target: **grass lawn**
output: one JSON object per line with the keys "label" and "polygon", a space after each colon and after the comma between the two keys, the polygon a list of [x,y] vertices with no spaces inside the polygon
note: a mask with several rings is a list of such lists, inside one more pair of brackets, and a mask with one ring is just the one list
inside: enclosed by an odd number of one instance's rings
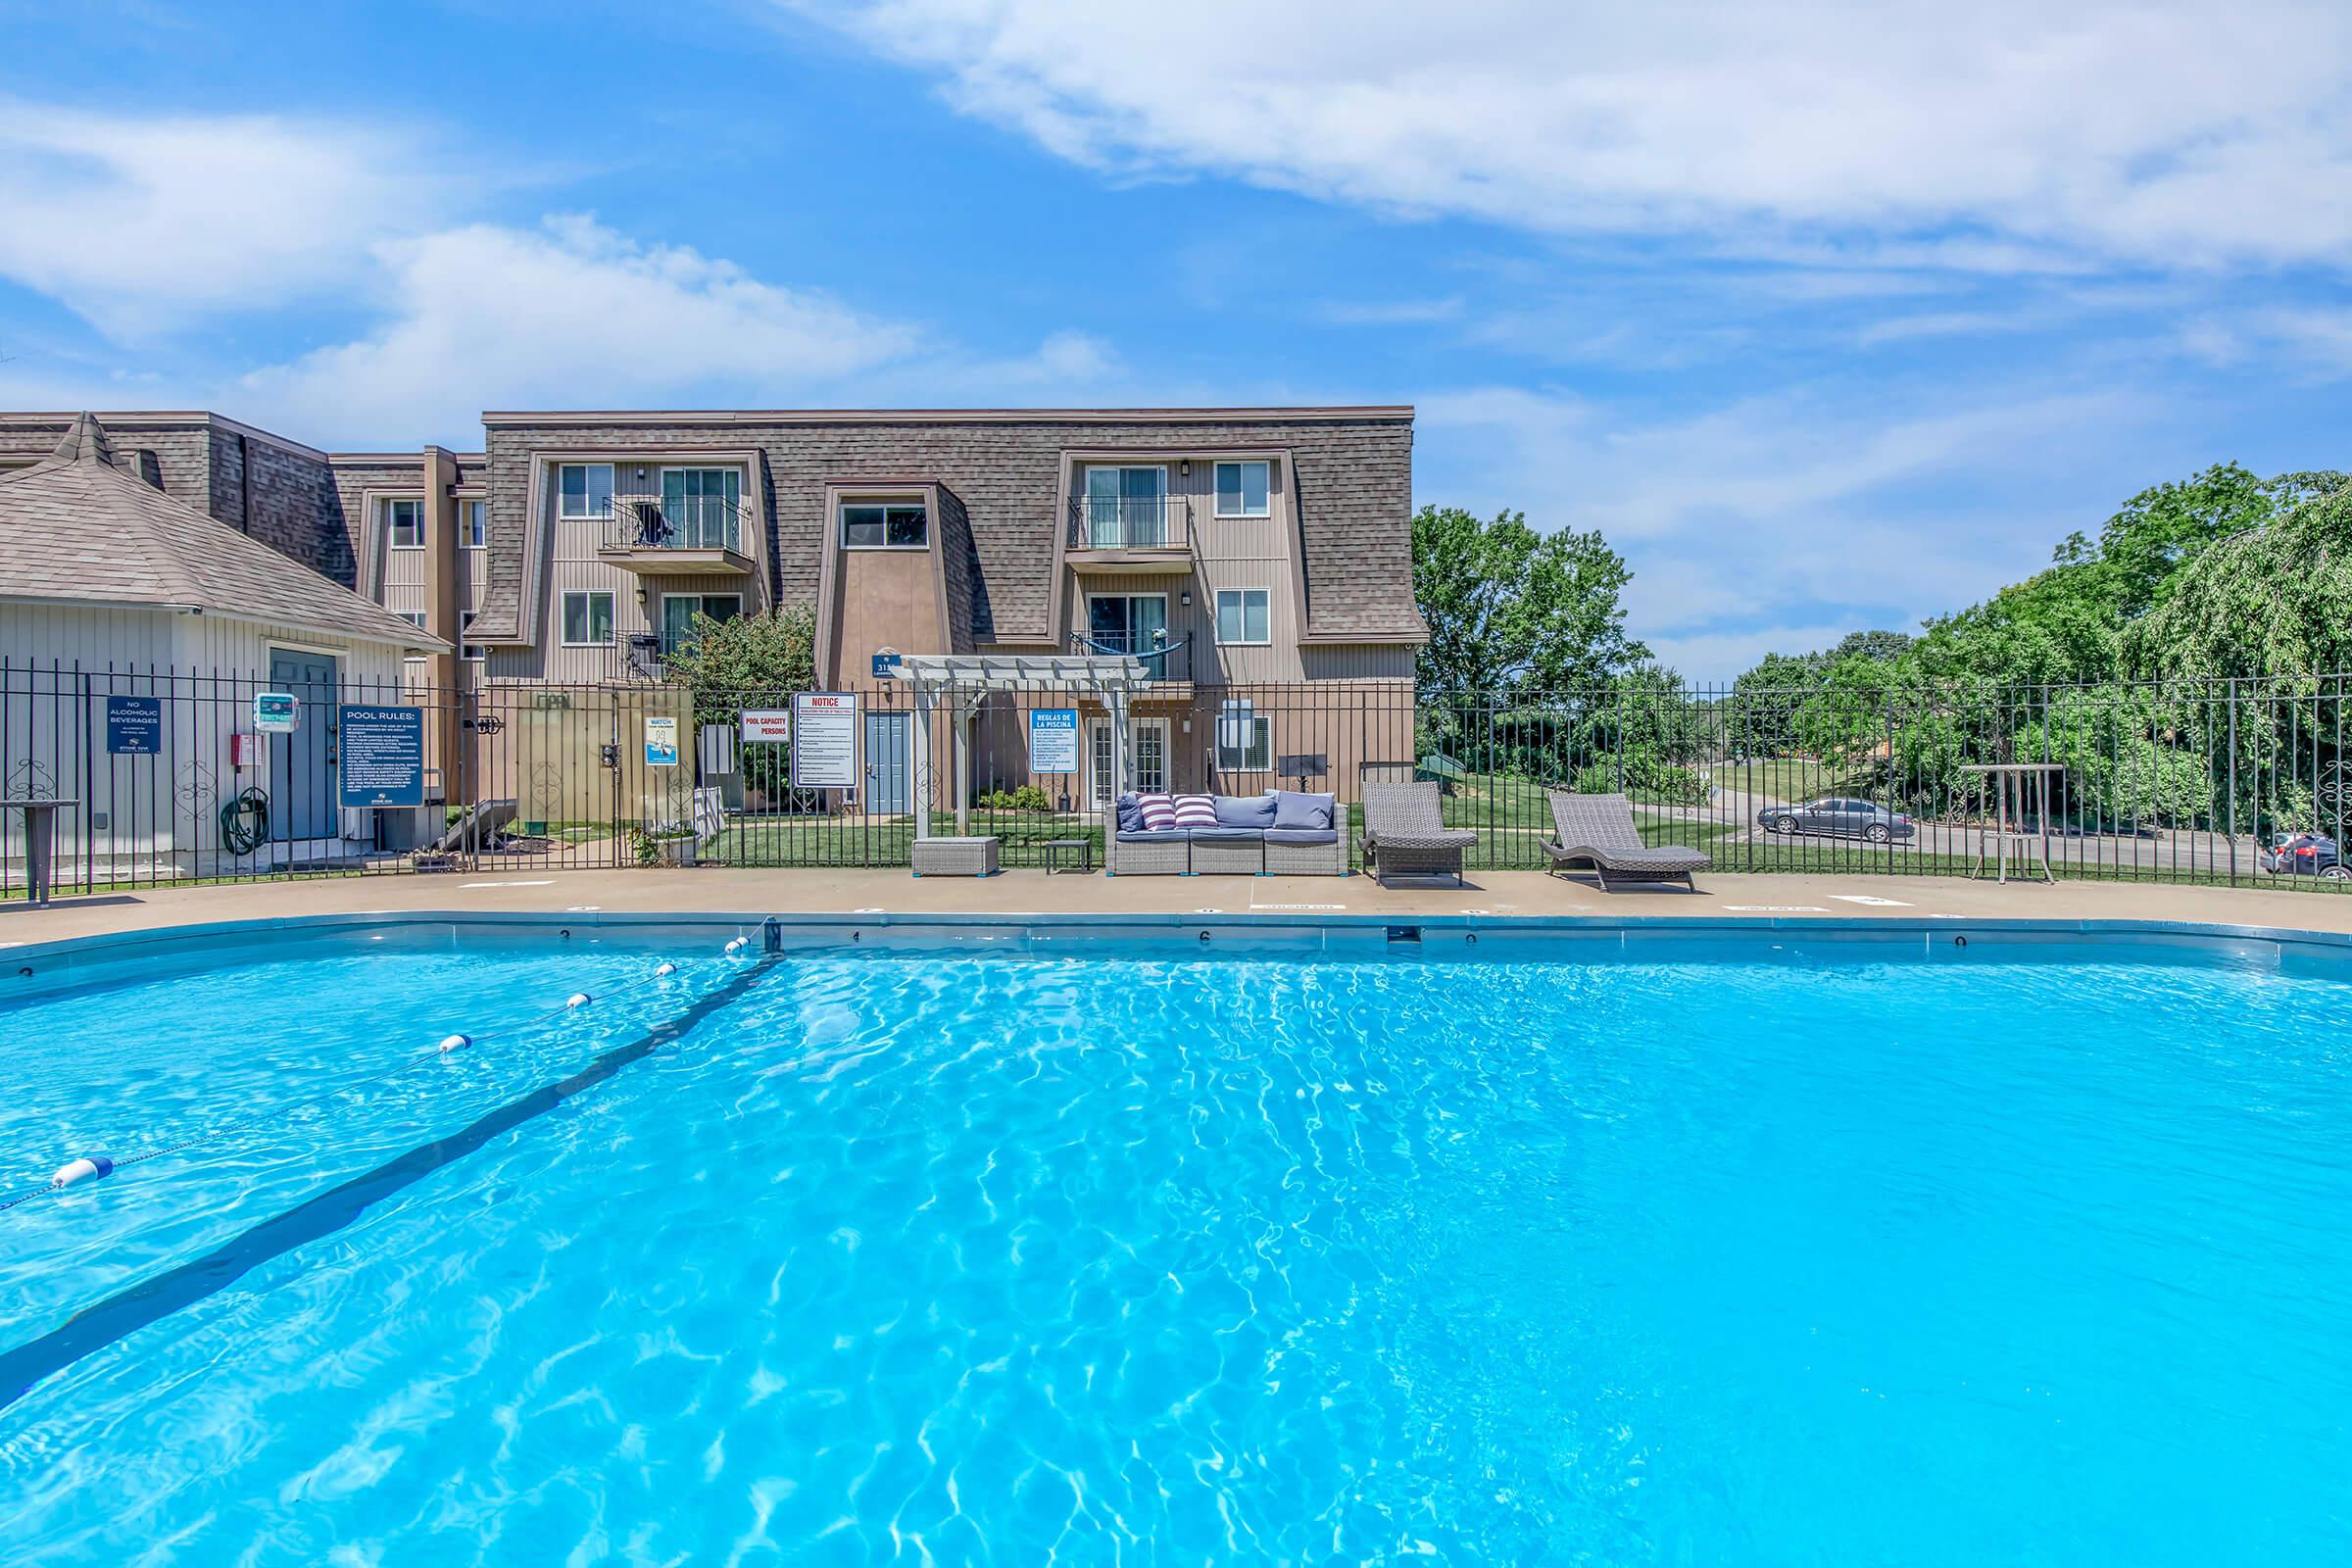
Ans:
{"label": "grass lawn", "polygon": [[1718,789],[1794,805],[1824,796],[1863,793],[1862,781],[1850,770],[1803,758],[1778,758],[1715,763],[1705,770]]}

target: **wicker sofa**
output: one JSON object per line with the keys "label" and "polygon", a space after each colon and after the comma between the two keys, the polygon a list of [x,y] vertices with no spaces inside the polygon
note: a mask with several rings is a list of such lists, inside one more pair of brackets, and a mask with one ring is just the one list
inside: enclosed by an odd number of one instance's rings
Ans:
{"label": "wicker sofa", "polygon": [[1145,797],[1121,795],[1105,842],[1105,870],[1112,875],[1190,875],[1216,874],[1343,876],[1348,874],[1348,850],[1341,830],[1340,809],[1334,796],[1275,792],[1248,797],[1210,796],[1218,825],[1186,827],[1144,825]]}

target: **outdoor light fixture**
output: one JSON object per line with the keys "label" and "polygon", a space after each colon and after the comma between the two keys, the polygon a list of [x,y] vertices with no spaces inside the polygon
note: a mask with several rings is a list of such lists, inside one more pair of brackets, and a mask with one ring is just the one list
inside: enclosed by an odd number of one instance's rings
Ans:
{"label": "outdoor light fixture", "polygon": [[648,604],[648,591],[641,581],[635,589],[635,602],[642,608]]}
{"label": "outdoor light fixture", "polygon": [[1190,469],[1190,464],[1189,459],[1180,460],[1179,467],[1180,471],[1180,475],[1189,477]]}
{"label": "outdoor light fixture", "polygon": [[1189,590],[1180,591],[1180,607],[1189,608],[1192,604],[1192,596]]}

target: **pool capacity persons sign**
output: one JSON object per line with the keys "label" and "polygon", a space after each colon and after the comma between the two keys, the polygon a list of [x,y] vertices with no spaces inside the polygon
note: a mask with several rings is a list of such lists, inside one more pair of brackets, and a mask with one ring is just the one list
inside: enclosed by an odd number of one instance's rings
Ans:
{"label": "pool capacity persons sign", "polygon": [[860,782],[858,763],[859,699],[855,693],[806,693],[795,696],[793,706],[792,782],[796,787],[857,789]]}
{"label": "pool capacity persons sign", "polygon": [[1031,710],[1029,725],[1030,769],[1034,773],[1076,773],[1079,763],[1079,736],[1078,711],[1074,709],[1040,709]]}
{"label": "pool capacity persons sign", "polygon": [[338,735],[341,807],[354,809],[423,806],[422,710],[414,708],[344,705],[339,710]]}

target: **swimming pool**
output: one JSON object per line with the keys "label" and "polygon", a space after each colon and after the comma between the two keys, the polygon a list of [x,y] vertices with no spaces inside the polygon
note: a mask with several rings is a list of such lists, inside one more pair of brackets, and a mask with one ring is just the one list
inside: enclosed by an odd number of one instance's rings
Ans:
{"label": "swimming pool", "polygon": [[[469,930],[398,923],[206,949],[0,1005],[0,1188],[15,1189],[71,1154],[208,1140],[0,1215],[0,1561],[330,1562],[1857,1562],[2315,1560],[2346,1545],[2352,1373],[2341,1350],[2352,1288],[2352,1060],[2340,1029],[2352,964],[2328,947],[1944,929],[1420,931],[958,928],[721,955],[726,930]],[[459,1028],[476,1044],[366,1084]]]}

